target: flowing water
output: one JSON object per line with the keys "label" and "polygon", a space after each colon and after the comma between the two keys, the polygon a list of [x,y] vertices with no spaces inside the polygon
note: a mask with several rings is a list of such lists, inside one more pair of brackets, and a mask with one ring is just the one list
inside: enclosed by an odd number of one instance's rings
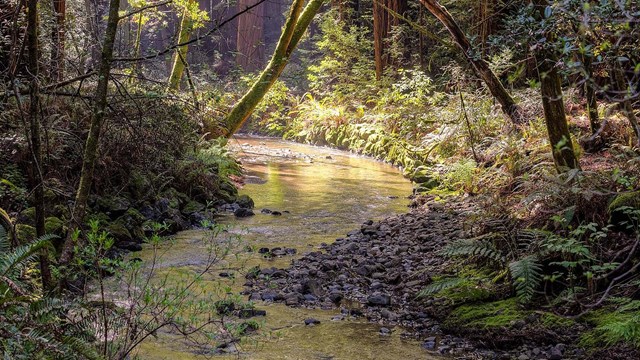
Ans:
{"label": "flowing water", "polygon": [[[247,173],[247,183],[240,191],[255,200],[255,216],[237,219],[232,215],[224,216],[219,222],[233,225],[232,232],[241,233],[243,238],[255,247],[284,247],[297,249],[297,255],[268,260],[255,255],[226,263],[232,269],[242,260],[245,266],[286,267],[292,259],[310,251],[317,251],[321,243],[328,243],[354,229],[367,219],[376,219],[407,211],[407,196],[411,191],[411,185],[393,166],[344,152],[263,138],[242,137],[231,140],[230,145],[242,161]],[[395,328],[390,335],[380,335],[381,325],[369,323],[364,318],[331,321],[340,310],[313,310],[259,302],[256,307],[267,311],[262,332],[265,336],[258,337],[255,344],[241,344],[240,353],[219,358],[270,359],[334,359],[349,360],[372,359],[433,359],[417,342],[400,338],[403,329]],[[175,244],[158,266],[166,271],[186,271],[202,263],[205,252],[196,240],[201,233],[195,230],[178,233]],[[187,359],[198,358],[189,347],[168,334],[159,333],[154,340],[143,343],[138,354],[144,359]],[[315,326],[304,326],[304,318],[317,318],[321,323]],[[261,208],[283,212],[280,216],[260,213]],[[235,291],[241,291],[243,278],[230,285]],[[138,255],[143,259],[150,258],[150,251],[145,250]]]}

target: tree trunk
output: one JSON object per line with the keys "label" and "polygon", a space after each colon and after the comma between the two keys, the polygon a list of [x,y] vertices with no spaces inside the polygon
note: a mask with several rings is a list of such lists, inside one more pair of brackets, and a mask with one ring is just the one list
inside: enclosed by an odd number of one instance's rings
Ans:
{"label": "tree trunk", "polygon": [[[168,90],[179,90],[182,77],[185,68],[187,56],[188,46],[184,45],[177,48],[174,56],[172,70],[169,78],[168,85]],[[178,45],[189,41],[193,30],[193,21],[190,15],[190,10],[188,6],[184,11],[180,25],[178,40]],[[193,4],[196,0],[189,0],[189,5]]]}
{"label": "tree trunk", "polygon": [[633,130],[636,137],[636,146],[640,148],[640,127],[630,99],[630,93],[631,89],[626,83],[623,69],[620,64],[616,62],[613,67],[613,77],[615,88],[622,98],[619,101],[623,112],[627,118]]}
{"label": "tree trunk", "polygon": [[587,109],[589,120],[591,132],[593,134],[595,134],[601,126],[598,113],[598,109],[596,92],[594,86],[594,82],[592,76],[592,68],[591,70],[592,60],[591,55],[587,54],[583,54],[583,62],[585,73],[585,82],[584,86],[587,105]]}
{"label": "tree trunk", "polygon": [[387,18],[388,14],[382,5],[378,0],[373,0],[373,25],[374,47],[375,71],[377,80],[380,80],[383,74],[388,61],[384,49],[384,40],[387,36],[386,29]]}
{"label": "tree trunk", "polygon": [[544,116],[555,165],[558,172],[563,172],[570,169],[579,169],[580,167],[574,151],[568,127],[564,106],[560,75],[558,73],[553,64],[549,64],[549,60],[542,58],[539,67],[541,86],[541,92],[544,111]]}
{"label": "tree trunk", "polygon": [[374,53],[375,64],[376,70],[376,79],[380,80],[383,75],[385,70],[392,60],[388,50],[387,42],[394,27],[400,25],[402,21],[398,16],[403,16],[407,9],[407,0],[373,0]]}
{"label": "tree trunk", "polygon": [[64,79],[65,42],[65,32],[66,10],[66,0],[53,0],[53,8],[55,15],[55,24],[52,30],[52,47],[50,76],[52,80],[61,81]]}
{"label": "tree trunk", "polygon": [[84,150],[80,180],[70,221],[69,234],[65,240],[60,260],[60,264],[68,264],[73,257],[75,244],[73,234],[83,223],[92,182],[95,166],[98,156],[98,149],[100,134],[104,119],[107,102],[108,86],[113,56],[113,52],[119,19],[118,12],[121,0],[110,0],[109,10],[98,74],[98,81],[94,98],[91,123]]}
{"label": "tree trunk", "polygon": [[436,17],[447,29],[450,33],[454,41],[461,50],[466,58],[476,71],[478,76],[482,79],[491,93],[501,106],[503,111],[510,119],[514,124],[519,125],[523,123],[524,119],[522,118],[520,109],[508,92],[505,89],[500,81],[488,66],[487,62],[482,59],[478,54],[475,54],[468,39],[457,24],[449,12],[435,0],[420,0],[430,13]]}
{"label": "tree trunk", "polygon": [[[35,226],[37,238],[45,235],[45,211],[42,157],[39,112],[40,105],[39,86],[39,56],[40,58],[38,39],[38,15],[37,10],[38,4],[38,0],[28,0],[27,5],[27,35],[28,69],[31,77],[30,90],[29,124],[30,146],[32,157],[31,166],[29,172],[29,179],[30,185],[33,191],[35,212]],[[47,250],[40,250],[39,259],[43,290],[48,291],[51,285],[51,273],[49,263],[49,254]]]}
{"label": "tree trunk", "polygon": [[[263,39],[264,15],[265,4],[263,3],[254,8],[250,11],[243,14],[238,18],[237,39],[237,56],[236,60],[237,64],[247,71],[255,71],[262,67],[264,56],[264,46],[262,43]],[[240,0],[238,3],[238,10],[241,11],[257,2],[257,0]]]}
{"label": "tree trunk", "polygon": [[324,1],[325,0],[310,0],[306,7],[302,11],[304,0],[294,0],[290,12],[275,50],[269,63],[251,88],[234,107],[226,118],[224,123],[227,128],[222,131],[226,131],[225,135],[229,137],[239,130],[270,88],[281,74],[289,60],[290,56]]}

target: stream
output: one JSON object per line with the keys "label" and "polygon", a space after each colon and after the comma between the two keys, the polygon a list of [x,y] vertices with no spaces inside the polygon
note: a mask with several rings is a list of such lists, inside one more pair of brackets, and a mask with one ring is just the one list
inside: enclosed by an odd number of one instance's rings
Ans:
{"label": "stream", "polygon": [[[390,215],[406,212],[408,203],[406,196],[411,193],[411,183],[402,177],[398,170],[390,165],[341,151],[292,143],[274,139],[243,136],[231,139],[230,146],[242,162],[247,174],[246,184],[239,193],[249,195],[255,202],[255,217],[237,218],[230,212],[220,218],[218,222],[230,225],[230,232],[238,234],[254,248],[292,248],[297,250],[295,255],[265,259],[256,252],[226,261],[228,269],[238,268],[240,263],[246,268],[253,266],[284,268],[294,259],[309,251],[318,251],[322,243],[328,243],[359,227],[363,221],[380,219]],[[402,329],[395,327],[390,334],[380,335],[382,325],[368,322],[364,317],[332,321],[341,309],[324,310],[288,307],[284,305],[258,301],[256,308],[267,311],[267,316],[258,319],[264,322],[261,333],[253,344],[242,344],[238,346],[239,353],[217,356],[213,358],[341,360],[372,359],[435,359],[414,340],[401,338]],[[200,229],[177,233],[173,247],[156,266],[167,271],[188,271],[203,262],[204,251],[195,239],[201,234]],[[144,359],[201,359],[185,344],[175,339],[171,334],[160,333],[153,339],[145,342],[139,347],[137,355]],[[221,278],[211,282],[228,282],[235,293],[242,291],[243,275],[234,282]],[[321,322],[317,326],[305,326],[304,320],[308,318],[315,318]],[[150,250],[146,249],[136,255],[144,260],[151,258]],[[279,216],[261,212],[262,208],[282,212]]]}

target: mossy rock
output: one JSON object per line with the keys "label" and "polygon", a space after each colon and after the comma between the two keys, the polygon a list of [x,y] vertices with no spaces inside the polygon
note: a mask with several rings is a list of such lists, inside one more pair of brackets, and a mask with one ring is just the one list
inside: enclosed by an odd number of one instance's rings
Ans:
{"label": "mossy rock", "polygon": [[618,209],[622,207],[630,207],[636,209],[640,209],[640,191],[629,192],[621,193],[615,196],[609,205],[608,210],[609,214],[611,214]]}
{"label": "mossy rock", "polygon": [[134,208],[131,208],[127,210],[127,211],[121,218],[125,217],[131,222],[137,224],[141,224],[146,220],[145,216],[141,214],[138,210]]}
{"label": "mossy rock", "polygon": [[632,220],[630,214],[627,213],[628,210],[633,209],[640,210],[640,191],[629,192],[621,193],[615,196],[610,203],[607,209],[608,213],[610,217],[610,223],[616,225]]}
{"label": "mossy rock", "polygon": [[148,177],[142,174],[138,171],[133,171],[130,175],[128,186],[130,192],[135,199],[139,200],[147,198],[150,193],[150,189],[153,189],[152,184]]}
{"label": "mossy rock", "polygon": [[87,223],[91,221],[98,221],[99,224],[104,225],[110,222],[110,218],[107,214],[100,212],[96,212],[98,213],[91,213],[87,218]]}
{"label": "mossy rock", "polygon": [[202,204],[196,201],[191,200],[187,203],[182,210],[182,214],[189,215],[198,212],[202,212],[206,207]]}
{"label": "mossy rock", "polygon": [[529,312],[521,310],[515,297],[509,299],[487,303],[464,305],[453,310],[446,319],[445,324],[448,327],[458,327],[462,326],[467,327],[485,329],[506,327],[510,327],[516,322],[525,318]]}
{"label": "mossy rock", "polygon": [[36,210],[35,207],[31,207],[24,209],[21,213],[22,217],[28,221],[34,223],[35,221],[35,214]]}
{"label": "mossy rock", "polygon": [[64,231],[64,223],[60,218],[56,217],[47,217],[45,220],[45,232],[48,234],[52,234],[61,235]]}
{"label": "mossy rock", "polygon": [[129,200],[123,197],[99,197],[96,202],[100,210],[110,215],[116,217],[122,215],[132,206]]}
{"label": "mossy rock", "polygon": [[106,231],[115,239],[119,241],[132,241],[133,237],[127,228],[123,223],[119,222],[113,222],[106,227]]}
{"label": "mossy rock", "polygon": [[16,233],[16,237],[20,244],[25,244],[31,242],[36,239],[37,235],[35,227],[29,225],[23,224],[17,224],[15,228]]}
{"label": "mossy rock", "polygon": [[246,208],[250,209],[254,208],[255,205],[253,199],[252,199],[247,195],[244,195],[244,194],[237,197],[236,202],[241,208]]}
{"label": "mossy rock", "polygon": [[183,193],[178,191],[174,188],[169,188],[162,193],[162,197],[163,197],[169,200],[169,207],[175,209],[180,209],[183,205],[189,203],[190,199],[187,195]]}

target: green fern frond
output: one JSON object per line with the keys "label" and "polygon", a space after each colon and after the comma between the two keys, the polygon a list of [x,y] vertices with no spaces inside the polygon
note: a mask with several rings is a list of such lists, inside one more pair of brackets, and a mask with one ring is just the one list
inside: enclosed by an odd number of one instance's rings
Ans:
{"label": "green fern frond", "polygon": [[433,295],[443,291],[457,286],[467,281],[467,279],[454,277],[447,278],[443,278],[439,280],[435,281],[427,286],[417,293],[416,297],[424,297]]}
{"label": "green fern frond", "polygon": [[29,244],[21,246],[8,253],[1,254],[0,259],[0,275],[6,276],[16,267],[33,259],[37,252],[38,251],[48,245],[52,236],[45,236]]}
{"label": "green fern frond", "polygon": [[63,340],[63,344],[69,348],[80,358],[91,360],[101,360],[105,358],[97,352],[95,347],[89,343],[82,340],[76,337],[65,337]]}
{"label": "green fern frond", "polygon": [[509,268],[517,296],[520,302],[525,303],[530,302],[541,282],[542,278],[542,268],[535,256],[527,256],[509,264]]}
{"label": "green fern frond", "polygon": [[7,232],[3,226],[0,226],[0,254],[10,251],[10,247],[11,245],[8,239]]}
{"label": "green fern frond", "polygon": [[443,255],[447,257],[472,256],[493,260],[499,262],[504,262],[504,257],[491,241],[485,240],[488,236],[479,237],[468,239],[460,239],[453,242],[444,247],[440,252]]}

